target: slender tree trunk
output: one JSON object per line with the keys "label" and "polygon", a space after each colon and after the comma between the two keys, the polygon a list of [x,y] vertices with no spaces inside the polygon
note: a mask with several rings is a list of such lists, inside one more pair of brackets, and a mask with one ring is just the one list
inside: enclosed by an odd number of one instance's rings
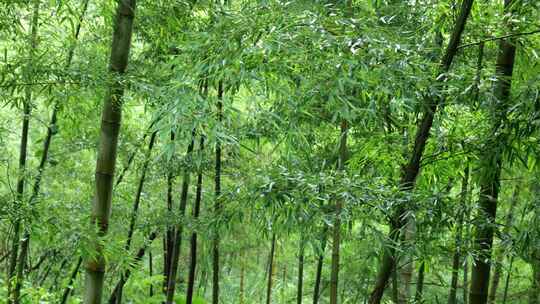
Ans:
{"label": "slender tree trunk", "polygon": [[465,210],[469,207],[467,206],[468,198],[468,187],[470,170],[468,164],[467,164],[465,168],[462,182],[461,197],[461,206],[458,210],[456,225],[455,239],[453,259],[452,268],[452,275],[450,287],[450,291],[448,300],[448,304],[456,304],[457,298],[457,294],[459,271],[461,260],[463,232],[463,227]]}
{"label": "slender tree trunk", "polygon": [[271,243],[271,248],[268,261],[268,274],[267,287],[266,300],[266,304],[271,304],[272,283],[273,278],[274,262],[275,246],[276,242],[276,238],[275,233],[273,233]]}
{"label": "slender tree trunk", "polygon": [[303,286],[304,264],[304,251],[305,253],[304,238],[302,234],[300,241],[299,251],[298,258],[298,271],[297,292],[297,304],[302,304],[303,292]]}
{"label": "slender tree trunk", "polygon": [[83,260],[80,256],[76,264],[76,265],[71,274],[67,285],[65,289],[64,290],[60,304],[64,304],[68,302],[67,301],[73,289],[73,282],[74,282],[79,271],[80,265],[81,267]]}
{"label": "slender tree trunk", "polygon": [[35,265],[29,265],[28,272],[31,272],[39,269],[44,262],[50,257],[53,257],[58,253],[54,250],[47,251],[49,250],[47,250],[41,255]]}
{"label": "slender tree trunk", "polygon": [[71,261],[71,257],[69,258],[65,258],[63,259],[54,276],[53,282],[49,288],[49,292],[53,293],[53,290],[57,289],[59,277],[63,274],[63,271],[62,271],[69,261]]}
{"label": "slender tree trunk", "polygon": [[43,286],[45,281],[48,277],[52,268],[52,264],[49,264],[45,269],[43,275],[42,274],[41,279],[38,280],[38,286]]}
{"label": "slender tree trunk", "polygon": [[[29,201],[32,207],[39,194],[41,182],[46,163],[47,162],[52,138],[57,132],[57,115],[59,108],[59,103],[57,100],[53,106],[53,110],[43,145],[43,150],[34,183],[31,195]],[[19,302],[18,297],[19,299],[21,285],[24,280],[26,261],[28,254],[30,238],[30,232],[28,229],[20,244],[21,249],[20,258],[18,265],[17,276],[17,282],[15,292],[15,303]],[[75,40],[77,42],[82,24],[87,8],[89,0],[85,0],[74,35]],[[32,48],[36,49],[36,42],[33,41],[37,39],[37,17],[39,6],[39,1],[36,1],[35,14],[36,14],[33,27],[36,27],[36,32],[32,31],[33,38]],[[73,57],[76,45],[74,43],[69,50],[66,62],[66,69],[70,67]]]}
{"label": "slender tree trunk", "polygon": [[[502,266],[506,252],[506,248],[503,241],[499,249],[495,255],[495,266],[488,297],[488,303],[492,304],[496,304],[496,297],[501,275],[502,275]],[[514,189],[514,193],[510,202],[510,207],[505,221],[505,225],[502,232],[502,236],[505,237],[510,233],[510,228],[512,227],[515,208],[517,204],[518,199],[521,185],[517,185]]]}
{"label": "slender tree trunk", "polygon": [[[131,161],[125,166],[127,167],[124,167],[122,176],[119,176],[116,181],[114,186],[118,186],[122,181],[123,175],[126,173],[130,166],[131,162]],[[73,274],[72,272],[72,277],[74,277],[75,278],[77,276],[80,269],[80,266],[75,268]],[[130,157],[130,159],[134,158],[135,154],[136,153],[132,153]],[[156,121],[153,121],[151,125],[150,124],[150,128],[153,126]],[[145,137],[146,139],[146,132],[142,139],[144,141]],[[70,288],[67,288],[63,291],[66,292]],[[79,260],[82,260],[82,257],[79,257]],[[71,290],[70,294],[72,294],[74,292]],[[85,1],[88,2],[88,1],[89,0]],[[67,297],[66,300],[67,302]]]}
{"label": "slender tree trunk", "polygon": [[[479,88],[481,80],[481,73],[483,68],[484,48],[484,43],[480,43],[478,49],[477,61],[474,91],[473,97],[473,101],[477,104],[479,97]],[[463,270],[463,304],[469,304],[469,299],[468,297],[469,293],[469,265],[468,252],[464,253]],[[463,246],[468,249],[470,242],[469,240],[471,236],[470,213],[470,207],[466,207],[464,215],[465,230],[463,240]],[[469,204],[470,195],[467,202]]]}
{"label": "slender tree trunk", "polygon": [[[143,162],[142,170],[137,189],[135,198],[132,209],[126,242],[124,249],[127,253],[129,253],[135,228],[135,224],[138,216],[138,211],[145,180],[151,158],[151,152],[152,152],[157,134],[157,131],[154,131],[151,136],[144,163]],[[119,288],[116,289],[117,295],[117,300],[118,304],[122,302],[123,287],[126,281],[125,278],[121,277],[120,282]]]}
{"label": "slender tree trunk", "polygon": [[121,108],[124,85],[120,78],[125,72],[128,63],[136,1],[132,0],[119,0],[117,8],[111,50],[109,72],[112,77],[104,103],[102,114],[100,141],[96,169],[96,186],[94,204],[92,214],[92,223],[97,225],[99,232],[94,238],[93,248],[95,255],[87,260],[86,268],[87,272],[86,281],[86,291],[84,299],[84,304],[100,304],[102,300],[103,284],[106,264],[100,239],[106,235],[108,229],[113,188],[113,183],[116,160],[118,137],[121,121]]}
{"label": "slender tree trunk", "polygon": [[[176,225],[175,231],[172,254],[170,261],[169,276],[169,280],[167,285],[166,302],[168,304],[173,304],[174,294],[175,294],[176,282],[180,254],[183,230],[183,223],[181,222]],[[191,173],[189,167],[184,170],[179,209],[181,217],[182,215],[182,221],[186,210],[189,187]],[[193,153],[196,130],[192,129],[191,141],[188,147],[186,156],[189,162],[192,163],[192,151]]]}
{"label": "slender tree trunk", "polygon": [[424,302],[423,301],[423,289],[424,285],[425,267],[425,261],[422,261],[419,268],[418,273],[416,290],[415,297],[415,303],[419,304]]}
{"label": "slender tree trunk", "polygon": [[[341,231],[341,214],[343,201],[342,198],[337,198],[335,208],[335,217],[333,229],[333,236],[332,257],[331,266],[330,289],[330,304],[338,304],[339,271],[340,253]],[[338,164],[338,170],[343,174],[345,171],[345,166],[347,155],[347,144],[348,122],[343,120],[340,127],[339,153]]]}
{"label": "slender tree trunk", "polygon": [[[219,259],[219,245],[220,239],[218,227],[215,227],[212,248],[212,253],[213,257],[212,264],[213,269],[212,286],[212,304],[219,304],[219,272],[220,268]],[[215,150],[215,203],[214,210],[217,218],[220,218],[221,208],[221,180],[222,150],[220,138],[217,138]],[[219,81],[218,89],[217,116],[218,124],[221,124],[223,119],[223,83]]]}
{"label": "slender tree trunk", "polygon": [[[406,165],[402,167],[400,186],[403,191],[409,191],[414,188],[415,182],[419,172],[422,156],[429,136],[435,113],[441,100],[435,96],[429,96],[426,107],[416,133],[414,147],[410,159]],[[460,10],[460,14],[447,48],[442,58],[439,72],[435,81],[442,83],[447,79],[443,75],[448,72],[455,56],[469,15],[473,4],[473,0],[464,0]],[[386,286],[395,264],[395,249],[391,246],[386,246],[375,285],[371,294],[369,304],[380,304]],[[389,238],[395,242],[399,240],[400,230],[405,226],[405,220],[403,216],[407,211],[403,205],[397,208],[390,224],[390,229]]]}
{"label": "slender tree trunk", "polygon": [[[20,239],[21,229],[21,220],[17,217],[14,224],[14,236],[12,242],[10,261],[8,270],[7,291],[8,303],[19,303],[21,282],[25,263],[27,258],[25,250],[18,258],[19,250],[19,242],[24,241]],[[17,204],[21,205],[24,199],[24,193],[26,178],[26,166],[30,118],[32,106],[32,87],[28,85],[25,89],[25,94],[23,104],[23,119],[19,155],[19,167],[16,197]],[[31,31],[29,39],[29,46],[28,63],[25,69],[24,74],[27,83],[31,83],[34,72],[34,59],[38,41],[37,37],[39,22],[39,14],[40,0],[33,0],[33,8],[31,26]],[[12,280],[17,277],[15,284],[15,290],[11,290]]]}
{"label": "slender tree trunk", "polygon": [[324,253],[326,248],[327,236],[328,228],[329,227],[325,226],[322,233],[323,234],[321,244],[321,250],[317,258],[316,273],[314,288],[313,299],[313,304],[318,304],[319,299],[320,295],[322,274],[322,269],[324,261]]}
{"label": "slender tree trunk", "polygon": [[[460,254],[460,248],[457,246],[461,246],[461,238],[459,235],[462,231],[456,231],[455,242],[456,247],[453,255],[452,264],[452,274],[450,288],[450,292],[448,302],[450,304],[455,304],[457,300],[458,277],[459,273],[460,259],[461,255]],[[458,230],[462,230],[459,227]]]}
{"label": "slender tree trunk", "polygon": [[464,247],[466,248],[467,252],[464,253],[463,270],[463,291],[462,289],[463,297],[463,304],[469,304],[469,297],[468,299],[469,292],[469,259],[468,255],[470,246],[471,230],[470,217],[471,209],[469,204],[470,202],[470,195],[468,201],[468,206],[465,210],[464,216],[465,228],[464,236],[463,241]]}
{"label": "slender tree trunk", "polygon": [[139,206],[147,173],[151,158],[151,153],[155,144],[155,140],[157,135],[157,131],[154,131],[151,136],[146,156],[142,168],[141,175],[139,181],[133,206],[130,218],[130,222],[126,241],[125,250],[128,251],[130,250],[134,232],[136,220],[137,220]]}
{"label": "slender tree trunk", "polygon": [[[499,53],[497,57],[496,72],[496,81],[493,88],[496,104],[492,118],[492,127],[493,133],[484,150],[484,154],[481,158],[480,186],[479,211],[480,215],[485,221],[476,227],[475,247],[479,252],[475,257],[475,262],[473,266],[470,294],[470,304],[483,304],[487,303],[491,261],[491,253],[493,241],[493,224],[496,218],[497,202],[500,185],[500,176],[502,168],[502,150],[507,143],[505,132],[499,130],[509,104],[511,84],[516,47],[511,41],[501,40],[499,46]],[[505,0],[505,14],[509,12],[513,0]]]}
{"label": "slender tree trunk", "polygon": [[509,266],[509,270],[508,270],[505,282],[505,286],[503,295],[503,299],[502,303],[505,304],[507,300],[508,291],[509,287],[510,280],[512,272],[513,264],[514,260],[514,256],[512,256],[510,260]]}
{"label": "slender tree trunk", "polygon": [[[152,277],[153,275],[153,257],[151,249],[151,247],[148,248],[149,256],[149,262],[148,260],[149,266],[149,276]],[[151,299],[154,296],[153,283],[150,283],[149,291],[149,295]]]}
{"label": "slender tree trunk", "polygon": [[[464,246],[467,250],[464,255],[463,268],[463,303],[468,304],[469,300],[468,296],[469,294],[469,263],[468,252],[470,244],[471,232],[470,215],[471,209],[469,205],[465,210],[464,218],[465,226],[465,231],[463,240]],[[470,195],[469,197],[468,206],[470,202]]]}
{"label": "slender tree trunk", "polygon": [[[127,172],[130,168],[134,160],[137,153],[142,147],[139,145],[135,150],[131,152],[128,158],[128,160],[126,164],[123,168],[121,172],[118,176],[115,183],[115,187],[117,187],[123,180]],[[157,122],[161,119],[158,118],[153,120],[152,120],[148,128],[143,134],[142,138],[138,141],[142,143],[144,143],[145,142],[148,135],[149,134],[153,134],[152,130]]]}
{"label": "slender tree trunk", "polygon": [[[192,304],[193,298],[194,289],[196,272],[197,258],[197,233],[195,229],[191,235],[190,254],[190,265],[186,298],[186,304]],[[192,212],[193,219],[197,221],[200,211],[201,200],[202,196],[203,174],[202,166],[200,165],[198,169],[197,183],[195,203]],[[202,160],[204,148],[204,138],[205,137],[201,136],[199,147],[200,151],[199,155]]]}
{"label": "slender tree trunk", "polygon": [[[172,249],[174,245],[174,229],[171,227],[167,227],[167,228],[164,240],[164,268],[163,266],[164,277],[162,290],[166,295],[169,278],[169,273],[171,262],[172,253]],[[171,214],[173,209],[173,196],[172,192],[174,181],[174,176],[172,172],[169,167],[167,174],[167,208],[168,214]],[[171,130],[170,138],[172,143],[175,138],[175,134]]]}
{"label": "slender tree trunk", "polygon": [[[108,301],[109,304],[114,304],[119,303],[119,298],[116,296],[119,294],[118,291],[127,281],[132,273],[132,267],[127,267],[123,272],[120,279],[115,286]],[[139,248],[133,259],[133,266],[137,265],[143,258],[147,250],[149,250],[150,246],[157,236],[157,232],[154,231],[149,235],[147,240],[143,246]]]}

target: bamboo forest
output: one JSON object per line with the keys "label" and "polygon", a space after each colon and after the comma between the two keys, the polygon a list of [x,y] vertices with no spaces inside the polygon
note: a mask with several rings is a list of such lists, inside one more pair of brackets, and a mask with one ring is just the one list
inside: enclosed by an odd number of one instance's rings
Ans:
{"label": "bamboo forest", "polygon": [[540,0],[9,0],[0,0],[0,302],[10,304],[327,304],[540,304],[540,35]]}

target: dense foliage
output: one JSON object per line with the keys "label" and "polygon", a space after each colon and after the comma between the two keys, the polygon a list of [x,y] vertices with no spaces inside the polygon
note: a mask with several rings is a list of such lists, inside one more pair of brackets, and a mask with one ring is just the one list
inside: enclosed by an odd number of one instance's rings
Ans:
{"label": "dense foliage", "polygon": [[0,298],[12,303],[354,303],[540,303],[540,173],[537,163],[540,152],[540,4],[537,0],[457,1],[416,0],[262,1],[240,0],[107,0],[0,0]]}

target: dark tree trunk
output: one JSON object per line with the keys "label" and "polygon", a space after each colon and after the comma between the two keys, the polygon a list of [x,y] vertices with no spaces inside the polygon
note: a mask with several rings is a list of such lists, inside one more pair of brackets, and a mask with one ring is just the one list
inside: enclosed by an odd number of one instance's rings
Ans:
{"label": "dark tree trunk", "polygon": [[415,303],[419,304],[424,302],[423,301],[423,289],[424,285],[425,267],[425,263],[423,260],[421,263],[418,271],[417,284],[415,296]]}
{"label": "dark tree trunk", "polygon": [[457,235],[462,232],[456,232],[455,243],[456,248],[455,249],[452,260],[452,272],[450,288],[450,292],[448,302],[450,304],[455,304],[457,300],[458,277],[459,273],[460,260],[461,256],[459,247],[461,242],[461,237]]}
{"label": "dark tree trunk", "polygon": [[[80,266],[74,269],[74,271],[71,276],[74,278],[77,276],[80,269]],[[122,181],[122,176],[120,176],[117,180],[115,184],[115,186],[118,186]],[[124,169],[123,173],[125,174],[129,168],[131,162],[128,162],[128,164]],[[130,157],[130,159],[135,156],[135,153],[132,153]],[[66,302],[69,297],[69,294],[70,294],[74,293],[71,291],[67,296],[66,300]],[[143,141],[146,137],[146,135],[147,133],[146,132],[144,136],[143,137]],[[80,256],[78,261],[80,261],[83,259]],[[66,292],[67,292],[69,288],[67,288],[63,291]],[[155,121],[150,125],[153,126]]]}
{"label": "dark tree trunk", "polygon": [[[330,304],[338,304],[339,271],[340,253],[341,231],[341,212],[343,203],[342,198],[337,198],[335,208],[335,217],[333,229],[332,259],[331,266],[330,289]],[[347,144],[348,122],[343,120],[340,127],[339,153],[338,162],[338,170],[343,174],[345,171],[345,164],[347,160]]]}
{"label": "dark tree trunk", "polygon": [[[491,261],[491,252],[493,241],[493,226],[496,217],[497,201],[500,188],[500,176],[502,168],[502,150],[507,142],[505,132],[499,130],[505,117],[505,113],[509,105],[509,101],[515,54],[516,49],[512,41],[500,40],[496,69],[496,81],[493,88],[496,105],[492,118],[492,126],[493,134],[483,150],[484,154],[481,158],[480,186],[479,213],[484,222],[478,225],[474,242],[476,250],[478,250],[473,267],[469,299],[471,304],[483,304],[487,303]],[[512,0],[505,0],[505,13],[509,12]]]}
{"label": "dark tree trunk", "polygon": [[272,284],[273,277],[274,263],[275,248],[276,240],[275,232],[272,236],[270,254],[269,252],[268,265],[268,274],[267,287],[266,300],[266,304],[271,304]]}
{"label": "dark tree trunk", "polygon": [[38,281],[38,286],[43,286],[50,273],[52,269],[52,264],[48,264],[50,265],[47,265],[44,271],[42,276],[41,277]]}
{"label": "dark tree trunk", "polygon": [[[496,300],[497,292],[501,276],[503,271],[502,266],[507,249],[504,244],[504,240],[502,240],[501,245],[498,251],[495,255],[495,267],[493,276],[491,282],[491,286],[489,292],[488,299],[488,303],[492,304],[496,304]],[[521,185],[515,187],[513,195],[510,203],[510,207],[505,221],[505,225],[502,232],[502,238],[507,237],[513,224],[514,211],[519,197],[519,193]]]}
{"label": "dark tree trunk", "polygon": [[[187,290],[186,295],[186,304],[192,304],[193,298],[194,289],[196,272],[197,260],[197,233],[195,229],[191,235],[190,254],[190,264],[188,282]],[[202,164],[198,169],[196,193],[195,203],[192,211],[192,215],[195,222],[197,220],[199,216],[202,194],[203,179],[203,175]],[[199,148],[200,150],[200,157],[202,160],[204,148],[204,138],[205,137],[201,136]]]}
{"label": "dark tree trunk", "polygon": [[52,251],[45,251],[44,254],[41,255],[35,265],[29,265],[28,270],[28,272],[31,272],[39,269],[43,263],[47,260],[48,257],[52,258],[58,253],[54,250],[50,250]]}
{"label": "dark tree trunk", "polygon": [[60,276],[64,274],[63,270],[66,265],[67,265],[70,260],[71,262],[71,258],[64,258],[58,268],[57,272],[56,272],[52,283],[50,287],[49,288],[49,292],[52,292],[57,288],[58,284],[58,280]]}
{"label": "dark tree trunk", "polygon": [[127,67],[131,42],[136,0],[120,0],[117,7],[112,41],[109,73],[112,79],[109,85],[107,94],[105,98],[102,113],[100,141],[99,145],[95,176],[95,196],[92,214],[92,224],[97,226],[99,230],[97,238],[93,240],[93,248],[95,256],[87,260],[86,267],[87,272],[86,281],[86,290],[84,298],[84,304],[101,304],[106,264],[100,239],[106,235],[108,229],[113,189],[113,183],[117,154],[118,136],[120,131],[122,98],[124,91],[124,82],[120,79]]}
{"label": "dark tree trunk", "polygon": [[[149,276],[152,277],[153,275],[153,257],[152,252],[150,247],[148,248],[149,258],[148,262],[149,270]],[[152,298],[154,294],[153,285],[154,284],[150,283],[149,291],[149,295],[151,299]]]}
{"label": "dark tree trunk", "polygon": [[[138,146],[135,150],[131,152],[128,158],[128,160],[126,164],[123,168],[121,172],[118,176],[115,183],[115,187],[117,187],[123,180],[123,179],[130,168],[134,160],[137,153],[141,148],[141,146]],[[152,120],[148,128],[143,134],[142,138],[138,141],[142,143],[144,143],[145,142],[148,135],[148,134],[152,134],[154,132],[151,132],[155,125],[159,120],[160,119],[154,119],[156,120]]]}
{"label": "dark tree trunk", "polygon": [[328,228],[326,225],[323,230],[323,234],[321,244],[321,250],[317,258],[316,273],[314,288],[313,299],[313,304],[318,304],[319,299],[321,291],[322,267],[323,267],[324,259],[324,253],[326,248],[327,236],[327,232]]}
{"label": "dark tree trunk", "polygon": [[[18,304],[20,301],[20,290],[22,282],[23,271],[27,258],[27,251],[23,249],[19,257],[19,242],[24,242],[24,238],[20,240],[21,232],[21,219],[16,217],[13,230],[14,234],[12,242],[10,261],[8,269],[7,288],[7,303],[14,303]],[[30,119],[32,107],[32,89],[30,85],[25,88],[25,94],[23,102],[23,120],[21,132],[21,137],[19,153],[19,160],[18,177],[16,193],[16,201],[17,205],[21,205],[24,199],[24,193],[26,178],[26,166]],[[28,83],[32,82],[35,52],[37,48],[37,37],[39,22],[39,14],[40,0],[33,0],[33,7],[28,59],[28,63],[24,70],[24,77]],[[17,277],[14,290],[12,290],[11,281]]]}
{"label": "dark tree trunk", "polygon": [[[418,127],[415,139],[414,147],[410,158],[407,164],[402,167],[400,186],[403,191],[409,191],[414,188],[415,182],[419,172],[422,156],[429,136],[435,113],[441,100],[435,96],[428,96],[427,103]],[[458,49],[459,43],[472,7],[473,0],[463,0],[459,16],[447,48],[442,58],[439,72],[436,79],[437,82],[444,83],[445,79],[444,74],[448,72]],[[386,246],[377,279],[376,283],[370,296],[369,304],[379,304],[395,264],[395,249],[391,246]],[[391,221],[389,237],[393,242],[399,241],[400,231],[404,226],[406,222],[403,216],[408,212],[404,206],[399,206],[395,212]]]}
{"label": "dark tree trunk", "polygon": [[[157,135],[157,131],[154,131],[151,136],[144,163],[143,162],[142,170],[137,189],[135,198],[132,209],[126,242],[124,249],[127,253],[129,253],[135,228],[135,224],[137,219],[139,206],[146,176],[150,162],[151,158],[151,153],[153,149],[155,141]],[[116,289],[117,295],[116,294],[118,304],[122,303],[123,285],[126,279],[122,278],[120,280],[121,283],[118,289]]]}
{"label": "dark tree trunk", "polygon": [[[34,183],[31,195],[29,201],[31,206],[33,206],[39,194],[42,177],[48,159],[50,147],[52,141],[52,137],[57,133],[57,116],[59,108],[59,103],[57,100],[53,106],[53,110],[44,141],[43,150]],[[27,230],[20,246],[21,247],[20,260],[18,264],[17,281],[22,283],[24,280],[26,261],[28,254],[30,238],[30,231]],[[83,4],[82,9],[74,35],[75,42],[78,40],[82,24],[88,5],[89,0],[86,0]],[[76,46],[74,43],[69,49],[66,62],[66,69],[70,68]],[[18,299],[20,292],[21,285],[17,283],[15,293],[15,303],[18,303]],[[39,5],[39,1],[36,2],[35,14],[38,14]],[[33,32],[33,40],[37,39],[37,32]],[[37,20],[35,18],[33,27],[37,28]],[[36,49],[35,41],[33,47],[31,48]]]}
{"label": "dark tree trunk", "polygon": [[[220,269],[219,258],[219,246],[220,238],[217,226],[214,233],[212,248],[212,255],[213,259],[212,266],[213,270],[212,285],[212,304],[219,304],[219,273]],[[215,210],[216,218],[219,218],[221,213],[221,181],[222,149],[219,137],[216,142],[215,153]],[[219,81],[218,90],[217,115],[218,124],[221,124],[223,119],[223,83]]]}
{"label": "dark tree trunk", "polygon": [[[183,230],[183,223],[179,222],[175,228],[174,239],[170,262],[169,273],[169,280],[167,285],[166,302],[168,304],[173,304],[173,300],[176,286],[176,280],[179,262]],[[184,172],[182,185],[180,202],[179,206],[180,216],[184,217],[186,209],[189,187],[191,173],[188,167]],[[192,163],[192,151],[193,153],[196,130],[193,128],[191,136],[191,141],[188,147],[186,156],[189,163]]]}
{"label": "dark tree trunk", "polygon": [[135,224],[137,219],[140,202],[147,173],[151,158],[151,152],[152,152],[157,134],[157,131],[152,133],[150,140],[148,148],[143,165],[141,175],[139,181],[133,206],[130,218],[128,233],[126,241],[125,250],[128,251],[130,250],[133,236],[135,228]]}
{"label": "dark tree trunk", "polygon": [[514,256],[512,256],[510,260],[509,267],[509,269],[507,273],[504,290],[502,303],[505,304],[506,304],[508,293],[510,280],[512,272],[513,264],[514,260]]}
{"label": "dark tree trunk", "polygon": [[[172,253],[172,249],[174,245],[174,229],[171,227],[167,227],[167,228],[164,240],[164,248],[163,252],[164,262],[163,273],[164,271],[164,277],[162,290],[166,295],[169,278],[169,273],[171,262]],[[173,193],[172,195],[174,180],[174,176],[172,172],[169,167],[167,174],[167,208],[168,214],[171,214],[173,209]],[[175,134],[171,130],[170,138],[172,143],[175,138]]]}
{"label": "dark tree trunk", "polygon": [[[132,273],[132,267],[128,267],[127,269],[123,270],[123,272],[120,279],[115,286],[108,301],[109,304],[116,304],[120,302],[120,299],[116,296],[119,295],[118,290],[123,287],[129,278]],[[133,259],[134,261],[133,265],[137,265],[143,258],[147,250],[149,250],[150,246],[157,236],[157,232],[152,232],[149,236],[145,244],[138,250]]]}
{"label": "dark tree trunk", "polygon": [[78,261],[77,261],[76,265],[71,274],[67,285],[65,289],[64,290],[60,304],[64,304],[68,302],[67,301],[73,289],[73,282],[74,282],[79,271],[81,265],[83,261],[82,257],[79,257]]}
{"label": "dark tree trunk", "polygon": [[450,287],[450,291],[448,300],[448,304],[456,304],[457,298],[457,294],[459,271],[460,265],[461,263],[463,231],[464,218],[465,210],[469,207],[467,206],[468,198],[468,187],[470,170],[468,164],[465,168],[462,182],[461,197],[461,206],[458,210],[456,225],[454,250],[452,266],[452,275]]}
{"label": "dark tree trunk", "polygon": [[299,249],[298,260],[298,271],[297,292],[297,304],[302,304],[303,292],[303,285],[304,263],[304,248],[305,248],[304,244],[304,240],[303,236],[301,236]]}

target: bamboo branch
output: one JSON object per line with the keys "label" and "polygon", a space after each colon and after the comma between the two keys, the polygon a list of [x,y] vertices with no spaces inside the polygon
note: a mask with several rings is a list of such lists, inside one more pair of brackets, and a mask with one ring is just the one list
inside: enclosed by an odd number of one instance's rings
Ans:
{"label": "bamboo branch", "polygon": [[501,40],[513,37],[531,35],[535,34],[540,33],[540,28],[532,31],[517,33],[505,35],[503,36],[486,38],[486,39],[471,43],[458,46],[457,50],[458,49],[466,48],[467,47],[479,45],[483,43],[492,41]]}

